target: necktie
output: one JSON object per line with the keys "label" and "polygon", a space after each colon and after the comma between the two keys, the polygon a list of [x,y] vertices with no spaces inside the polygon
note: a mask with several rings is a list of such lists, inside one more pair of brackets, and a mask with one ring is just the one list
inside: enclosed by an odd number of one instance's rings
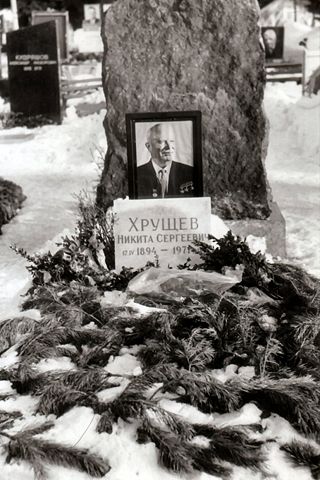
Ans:
{"label": "necktie", "polygon": [[164,198],[165,196],[167,186],[166,171],[165,169],[160,169],[158,173],[160,183],[161,187],[161,197]]}

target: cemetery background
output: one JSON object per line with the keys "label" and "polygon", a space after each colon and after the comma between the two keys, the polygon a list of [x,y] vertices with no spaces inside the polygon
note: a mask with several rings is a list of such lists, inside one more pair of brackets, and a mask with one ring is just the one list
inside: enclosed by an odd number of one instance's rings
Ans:
{"label": "cemetery background", "polygon": [[[0,239],[0,302],[2,306],[0,317],[5,318],[17,311],[20,291],[29,280],[22,261],[8,247],[9,243],[15,243],[31,252],[43,248],[55,248],[53,238],[66,228],[71,232],[77,201],[69,192],[78,192],[83,185],[90,189],[98,179],[98,170],[95,162],[100,158],[99,150],[105,152],[106,147],[102,122],[105,112],[79,119],[74,108],[70,107],[62,126],[42,127],[30,132],[36,134],[30,141],[19,144],[9,143],[0,145],[0,170],[5,171],[7,177],[21,185],[28,198],[19,214],[12,223],[4,227],[4,234]],[[310,272],[320,276],[319,264],[319,134],[320,95],[301,99],[301,88],[293,83],[267,85],[265,96],[265,105],[271,125],[270,142],[267,163],[268,178],[273,188],[274,197],[278,201],[287,222],[288,257],[305,265]],[[89,408],[83,407],[73,409],[58,420],[48,438],[91,449],[112,459],[112,469],[106,477],[111,480],[132,480],[132,472],[139,472],[140,479],[161,479],[173,480],[176,476],[157,467],[156,453],[153,445],[140,446],[135,443],[133,429],[120,422],[112,437],[95,433],[96,419]],[[311,478],[308,469],[293,469],[275,448],[270,464],[273,471],[283,480],[289,479],[306,480]],[[140,366],[130,351],[124,351],[122,355],[110,363],[110,372],[138,374]],[[1,474],[4,480],[31,480],[34,474],[24,465],[6,465],[1,455]],[[236,424],[241,421],[252,423],[257,419],[258,411],[252,404],[244,408],[240,417],[235,414],[216,416],[217,424]],[[33,399],[27,396],[22,399],[0,401],[6,410],[21,409],[28,419],[24,425],[31,424],[35,421],[30,415],[34,405]],[[293,432],[288,423],[273,417],[265,421],[269,432],[288,439],[292,438]],[[50,480],[82,480],[90,478],[84,474],[62,468],[50,467]],[[44,372],[54,369],[69,370],[72,364],[66,360],[57,361],[52,359],[42,361],[40,367]],[[260,480],[259,476],[239,469],[234,473],[234,480]],[[0,367],[8,367],[15,358],[12,353],[0,359]],[[233,375],[231,370],[217,372],[218,378],[225,379]],[[101,92],[86,100],[90,102],[102,101],[103,97]],[[0,393],[9,391],[8,382],[0,381]],[[200,413],[190,408],[183,413],[193,418]],[[172,401],[165,406],[179,412],[179,406]],[[23,133],[26,129],[14,129],[8,134]],[[205,474],[199,475],[196,480],[213,478]],[[0,109],[5,110],[9,107],[2,101]],[[263,242],[258,242],[258,247],[263,247]]]}

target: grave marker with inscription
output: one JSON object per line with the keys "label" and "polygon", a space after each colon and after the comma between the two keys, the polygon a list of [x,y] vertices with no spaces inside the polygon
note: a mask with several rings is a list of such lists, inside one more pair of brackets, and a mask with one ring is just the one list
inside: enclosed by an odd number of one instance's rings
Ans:
{"label": "grave marker with inscription", "polygon": [[116,200],[114,204],[115,220],[114,226],[116,270],[120,271],[122,266],[137,268],[145,266],[147,262],[154,262],[157,258],[161,267],[173,267],[186,262],[190,256],[194,262],[200,260],[190,251],[190,246],[195,240],[206,241],[210,232],[211,208],[210,197],[196,198],[178,199],[122,200]]}
{"label": "grave marker with inscription", "polygon": [[34,26],[8,33],[7,38],[7,47],[9,78],[11,112],[20,113],[31,116],[40,115],[50,118],[56,122],[61,122],[61,103],[59,73],[59,65],[56,26],[55,22],[53,21],[47,23]]}
{"label": "grave marker with inscription", "polygon": [[107,106],[105,126],[108,143],[105,167],[98,190],[98,203],[106,208],[111,205],[113,200],[128,195],[125,114],[140,112],[157,112],[198,110],[202,112],[202,146],[204,194],[211,197],[212,211],[224,219],[267,218],[270,214],[267,183],[263,164],[266,124],[262,107],[264,83],[264,54],[259,44],[258,8],[256,0],[185,0],[181,1],[165,0],[117,0],[107,11],[102,29],[104,45],[103,80]]}
{"label": "grave marker with inscription", "polygon": [[116,0],[106,12],[102,26],[102,35],[104,47],[103,70],[102,74],[107,114],[104,124],[108,146],[103,172],[97,190],[97,204],[105,209],[113,204],[114,199],[128,195],[128,171],[125,115],[141,112],[202,111],[202,143],[203,187],[204,195],[211,197],[211,207],[213,213],[230,222],[234,233],[246,236],[250,234],[267,237],[267,249],[275,255],[282,255],[285,251],[284,220],[276,205],[272,202],[264,165],[268,142],[268,128],[263,109],[263,100],[265,77],[265,55],[259,43],[259,9],[257,0],[185,0],[181,1],[165,0]]}

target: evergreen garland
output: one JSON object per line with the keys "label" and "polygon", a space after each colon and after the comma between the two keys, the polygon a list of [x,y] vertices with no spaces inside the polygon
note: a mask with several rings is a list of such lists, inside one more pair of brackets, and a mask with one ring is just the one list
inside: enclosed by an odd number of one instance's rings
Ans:
{"label": "evergreen garland", "polygon": [[222,273],[226,266],[234,268],[238,265],[243,265],[244,269],[243,274],[242,284],[249,287],[263,285],[266,281],[269,270],[269,266],[261,253],[252,254],[247,244],[241,240],[239,236],[234,236],[230,230],[222,239],[218,239],[212,236],[210,237],[215,243],[212,245],[199,241],[194,241],[193,251],[199,255],[203,263],[194,268]]}
{"label": "evergreen garland", "polygon": [[243,428],[229,427],[216,428],[212,426],[205,425],[196,425],[194,427],[198,435],[202,435],[210,439],[210,448],[214,454],[216,456],[221,460],[229,462],[239,466],[252,468],[252,469],[256,470],[260,468],[264,458],[263,454],[260,448],[263,442],[255,439],[250,439]]}
{"label": "evergreen garland", "polygon": [[[233,465],[263,472],[265,456],[268,447],[260,437],[261,425],[220,427],[209,424],[193,424],[163,408],[160,399],[168,397],[184,404],[189,404],[205,413],[228,413],[238,410],[249,402],[254,402],[265,416],[273,412],[288,420],[300,433],[319,441],[320,423],[320,388],[319,384],[320,336],[320,282],[296,266],[281,263],[269,264],[261,254],[252,254],[245,242],[229,233],[223,239],[215,239],[215,246],[196,241],[194,249],[201,257],[202,263],[191,268],[222,272],[228,267],[243,266],[243,279],[222,296],[213,294],[195,298],[186,298],[182,303],[166,304],[165,309],[140,318],[128,307],[104,308],[102,300],[104,290],[125,289],[130,279],[139,272],[127,269],[116,275],[111,269],[113,242],[112,231],[97,211],[82,204],[82,218],[79,222],[77,236],[64,240],[59,255],[30,256],[20,251],[31,263],[34,283],[23,308],[38,308],[42,316],[40,323],[27,318],[10,319],[0,325],[1,347],[3,351],[15,344],[20,357],[17,365],[0,372],[1,379],[10,381],[18,394],[30,394],[38,398],[37,413],[61,415],[74,406],[89,406],[98,417],[97,433],[110,433],[118,419],[136,424],[138,442],[153,442],[159,451],[159,463],[171,471],[192,474],[194,469],[225,478],[230,478]],[[83,469],[92,475],[102,476],[108,467],[86,452],[79,453],[38,439],[27,433],[17,438],[10,431],[16,416],[0,412],[0,428],[9,441],[11,456],[30,461],[40,479],[45,474],[44,465],[53,461]],[[133,347],[143,367],[142,375],[125,378],[129,385],[112,401],[108,403],[99,400],[98,392],[118,385],[104,369],[112,356],[118,355],[123,347]],[[319,476],[319,451],[299,442],[280,446],[292,463],[309,467],[315,479]],[[74,364],[74,371],[39,373],[35,365],[40,359],[69,357]],[[218,380],[215,370],[225,368],[231,364],[236,369],[249,366],[254,376],[249,380],[237,374],[227,381]],[[107,265],[103,266],[98,253],[103,250]],[[164,306],[153,299],[152,306]]]}

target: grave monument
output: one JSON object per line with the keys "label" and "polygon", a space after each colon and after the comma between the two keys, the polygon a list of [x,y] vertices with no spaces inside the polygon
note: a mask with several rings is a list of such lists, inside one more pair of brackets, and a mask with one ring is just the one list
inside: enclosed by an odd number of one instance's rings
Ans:
{"label": "grave monument", "polygon": [[126,136],[125,113],[201,110],[202,114],[202,145],[204,196],[210,196],[212,212],[227,220],[235,233],[266,236],[269,252],[284,255],[284,223],[280,213],[272,201],[264,167],[267,145],[267,123],[262,107],[265,78],[264,67],[264,53],[259,43],[258,11],[256,0],[214,0],[206,2],[201,0],[116,0],[106,13],[102,29],[104,48],[104,60],[103,81],[107,106],[105,124],[108,146],[104,169],[97,193],[98,204],[106,208],[112,205],[114,199],[128,195]]}
{"label": "grave monument", "polygon": [[56,25],[55,20],[45,23],[25,28],[8,33],[7,38],[7,48],[10,96],[11,112],[20,113],[31,116],[42,115],[59,123],[61,120],[61,103],[59,69],[59,62]]}

